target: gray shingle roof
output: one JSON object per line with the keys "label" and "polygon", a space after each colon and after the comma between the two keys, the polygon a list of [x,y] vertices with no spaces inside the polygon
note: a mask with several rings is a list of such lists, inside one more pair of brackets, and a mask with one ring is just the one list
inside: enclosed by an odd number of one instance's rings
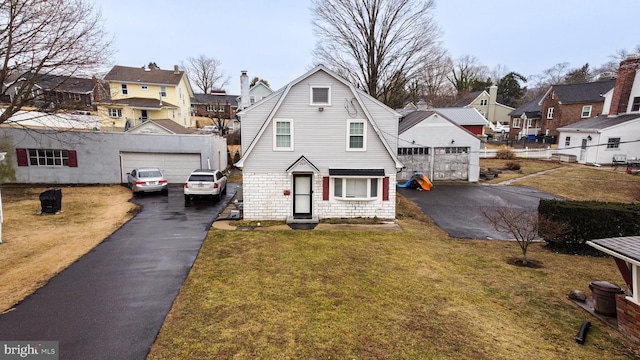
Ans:
{"label": "gray shingle roof", "polygon": [[562,104],[577,103],[581,103],[604,102],[604,97],[601,97],[615,86],[615,80],[607,80],[605,81],[601,81],[586,83],[553,85],[553,90],[558,98],[559,102]]}
{"label": "gray shingle roof", "polygon": [[191,100],[191,104],[208,104],[212,105],[217,104],[225,104],[228,102],[232,106],[236,106],[238,105],[237,101],[238,95],[206,94],[194,94]]}
{"label": "gray shingle roof", "polygon": [[471,92],[467,94],[461,98],[452,105],[452,107],[459,107],[466,106],[473,102],[483,91],[474,91],[476,92]]}
{"label": "gray shingle roof", "polygon": [[398,133],[401,134],[422,121],[435,113],[435,111],[413,111],[400,119],[398,127]]}
{"label": "gray shingle roof", "polygon": [[544,94],[532,100],[523,104],[514,110],[508,115],[518,117],[525,113],[528,118],[537,118],[541,117],[541,105],[539,104],[541,100],[544,96]]}
{"label": "gray shingle roof", "polygon": [[109,103],[115,104],[124,105],[132,107],[141,108],[155,109],[170,108],[177,108],[177,106],[172,104],[165,101],[159,102],[161,101],[157,99],[145,98],[126,98],[124,99],[113,100]]}
{"label": "gray shingle roof", "polygon": [[592,240],[586,243],[588,244],[591,243],[604,247],[613,253],[618,254],[623,256],[634,260],[638,263],[640,263],[640,236],[630,236],[626,237],[609,238]]}
{"label": "gray shingle roof", "polygon": [[174,72],[174,70],[167,70],[155,69],[147,70],[143,68],[129,67],[115,65],[104,78],[105,80],[132,83],[168,85],[177,86],[182,78],[184,73],[183,71]]}
{"label": "gray shingle roof", "polygon": [[565,126],[557,129],[561,131],[574,130],[601,130],[613,126],[624,123],[631,120],[640,119],[640,114],[625,114],[617,116],[611,117],[604,115],[600,115],[596,117],[588,119]]}

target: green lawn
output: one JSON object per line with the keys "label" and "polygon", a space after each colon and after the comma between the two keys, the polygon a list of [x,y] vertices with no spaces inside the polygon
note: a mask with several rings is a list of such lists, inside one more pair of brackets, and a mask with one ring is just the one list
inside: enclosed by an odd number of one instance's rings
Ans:
{"label": "green lawn", "polygon": [[[518,245],[512,242],[451,239],[402,197],[398,209],[402,233],[351,232],[343,231],[237,231],[211,230],[189,275],[149,355],[149,359],[507,359],[634,359],[639,348],[567,299],[567,294],[575,288],[589,293],[588,282],[595,280],[611,281],[621,284],[622,280],[612,259],[559,254],[547,251],[539,243],[530,247],[529,258],[539,264],[540,268],[521,268],[512,263],[521,254]],[[593,322],[585,345],[578,345],[574,339],[584,320]]]}

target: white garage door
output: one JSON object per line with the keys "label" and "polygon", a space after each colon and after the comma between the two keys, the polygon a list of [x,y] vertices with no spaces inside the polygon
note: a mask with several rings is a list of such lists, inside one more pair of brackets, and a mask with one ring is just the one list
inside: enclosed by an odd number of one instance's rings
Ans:
{"label": "white garage door", "polygon": [[200,154],[186,154],[164,153],[143,153],[121,152],[121,171],[123,183],[127,181],[126,174],[136,167],[157,167],[163,170],[166,178],[171,183],[183,183],[191,172],[195,169],[201,168],[201,159]]}

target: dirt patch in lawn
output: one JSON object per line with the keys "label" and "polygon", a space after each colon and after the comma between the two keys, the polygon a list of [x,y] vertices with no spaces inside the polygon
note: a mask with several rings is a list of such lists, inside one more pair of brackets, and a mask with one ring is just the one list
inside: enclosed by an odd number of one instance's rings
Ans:
{"label": "dirt patch in lawn", "polygon": [[132,217],[137,210],[137,206],[129,201],[131,194],[127,188],[119,186],[62,187],[62,211],[58,214],[41,215],[41,206],[38,195],[47,188],[19,187],[11,187],[5,185],[2,189],[3,210],[4,220],[2,224],[2,244],[0,244],[0,273],[2,277],[0,284],[0,313],[5,311],[43,285],[51,278],[91,250]]}

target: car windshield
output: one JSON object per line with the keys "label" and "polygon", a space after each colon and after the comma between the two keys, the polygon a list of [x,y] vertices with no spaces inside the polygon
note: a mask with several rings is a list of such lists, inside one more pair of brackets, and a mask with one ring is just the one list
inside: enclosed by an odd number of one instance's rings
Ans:
{"label": "car windshield", "polygon": [[207,182],[212,182],[214,181],[214,177],[213,175],[199,174],[191,174],[189,180],[187,181],[194,182],[198,181]]}
{"label": "car windshield", "polygon": [[158,177],[162,177],[162,173],[160,171],[156,170],[152,170],[148,171],[140,171],[139,173],[139,177],[142,178]]}

